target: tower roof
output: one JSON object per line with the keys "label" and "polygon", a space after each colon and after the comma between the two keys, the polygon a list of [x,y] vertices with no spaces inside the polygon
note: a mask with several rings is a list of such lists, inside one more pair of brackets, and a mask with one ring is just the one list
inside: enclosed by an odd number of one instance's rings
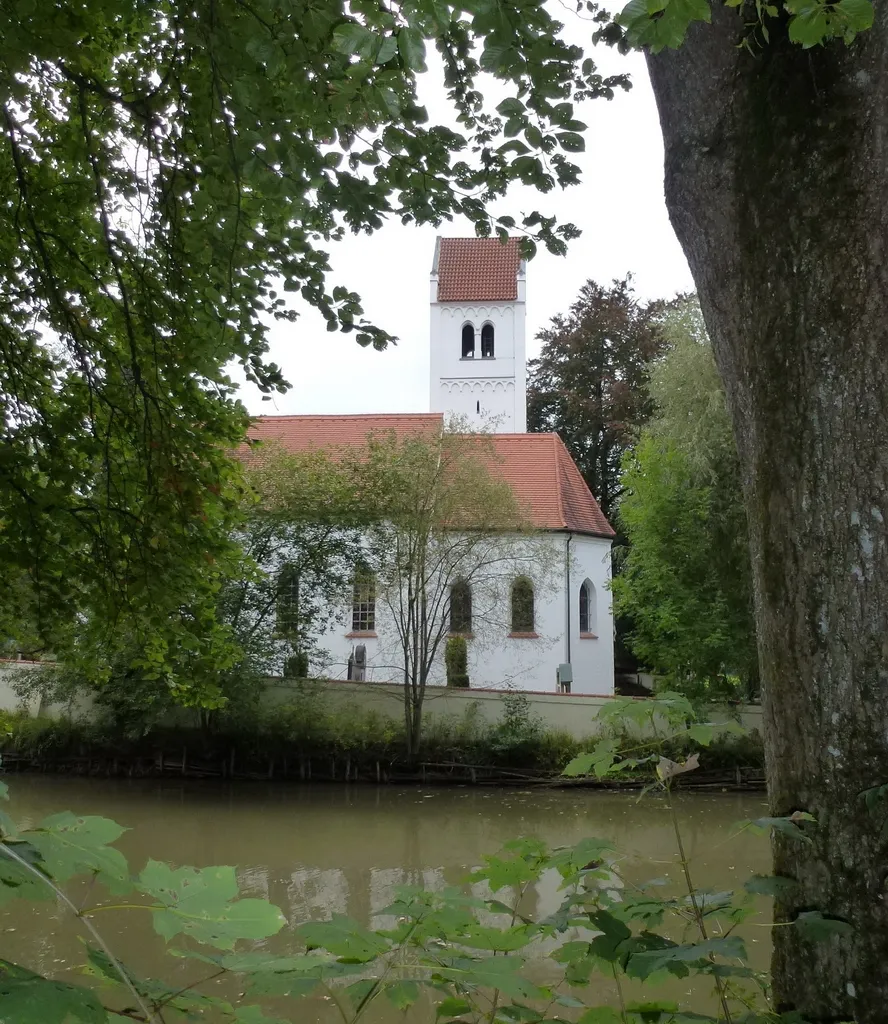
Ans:
{"label": "tower roof", "polygon": [[[495,459],[491,471],[509,482],[519,503],[527,508],[532,523],[537,529],[574,532],[607,538],[616,536],[560,437],[553,433],[493,434],[489,437]],[[333,452],[362,448],[371,436],[392,433],[398,438],[439,433],[445,427],[442,414],[432,414],[262,416],[255,419],[248,433],[251,439],[278,443],[293,452],[322,449]]]}
{"label": "tower roof", "polygon": [[510,238],[504,243],[497,238],[437,238],[432,274],[438,274],[437,302],[477,301],[515,301],[518,297],[517,280],[523,264],[517,238]]}

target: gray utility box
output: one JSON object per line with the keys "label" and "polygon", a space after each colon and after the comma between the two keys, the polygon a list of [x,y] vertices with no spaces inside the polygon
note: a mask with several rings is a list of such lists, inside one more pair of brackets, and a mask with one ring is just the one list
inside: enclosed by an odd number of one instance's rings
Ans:
{"label": "gray utility box", "polygon": [[558,666],[556,675],[557,683],[557,691],[560,693],[570,693],[573,680],[572,664],[568,663],[562,663]]}

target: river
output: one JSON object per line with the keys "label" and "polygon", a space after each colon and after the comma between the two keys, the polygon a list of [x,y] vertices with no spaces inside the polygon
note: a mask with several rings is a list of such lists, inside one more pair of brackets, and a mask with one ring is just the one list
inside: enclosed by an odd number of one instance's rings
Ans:
{"label": "river", "polygon": [[[569,845],[588,835],[611,839],[622,856],[621,873],[636,883],[656,876],[679,882],[674,837],[668,809],[659,797],[581,789],[408,788],[330,785],[220,784],[197,782],[103,780],[22,775],[5,777],[10,786],[9,812],[15,820],[32,824],[61,809],[110,817],[131,829],[117,843],[137,872],[149,857],[179,865],[236,864],[245,894],[264,897],[282,908],[289,924],[268,946],[281,951],[296,949],[293,927],[306,920],[343,912],[366,924],[389,903],[398,885],[409,884],[433,888],[464,884],[467,873],[510,839],[520,835],[539,837],[552,846]],[[767,840],[731,828],[738,820],[766,814],[762,794],[677,794],[681,831],[697,887],[719,889],[737,888],[752,874],[770,871]],[[84,961],[78,924],[60,906],[12,901],[0,909],[0,956],[62,978]],[[191,979],[192,965],[170,962],[145,913],[112,910],[100,918],[104,936],[120,958],[139,974]],[[526,908],[535,914],[549,914],[558,905],[557,878],[543,877]],[[745,935],[754,965],[765,966],[768,942],[765,928],[746,928]],[[299,1022],[327,1019],[323,1006],[307,1007]],[[401,1016],[393,1010],[376,1019],[393,1021]]]}

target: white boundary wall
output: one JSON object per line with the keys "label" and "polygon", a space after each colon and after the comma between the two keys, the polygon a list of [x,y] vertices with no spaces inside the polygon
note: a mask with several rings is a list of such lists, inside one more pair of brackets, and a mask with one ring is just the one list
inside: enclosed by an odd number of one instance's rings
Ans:
{"label": "white boundary wall", "polygon": [[[513,691],[528,699],[530,715],[541,721],[544,728],[567,733],[578,740],[594,735],[599,731],[598,717],[601,709],[619,697],[594,695]],[[430,685],[425,693],[424,716],[437,719],[449,717],[460,719],[471,713],[483,722],[494,724],[501,720],[506,706],[502,689],[455,689]],[[400,720],[403,714],[403,689],[399,684],[383,683],[357,683],[328,681],[321,684],[329,706],[376,713],[382,716]],[[281,681],[272,681],[265,697],[270,706],[285,704],[293,700],[296,687]],[[761,707],[752,705],[738,707],[737,712],[742,725],[748,730],[761,732]],[[643,701],[648,698],[632,698]]]}
{"label": "white boundary wall", "polygon": [[[597,734],[599,711],[616,698],[610,696],[524,691],[513,691],[527,698],[530,712],[546,729],[565,732],[578,740]],[[492,724],[501,721],[506,707],[503,689],[453,689],[442,686],[428,686],[424,709],[426,719],[456,718],[461,719],[473,714],[481,722]],[[330,707],[357,712],[372,712],[400,722],[403,714],[403,687],[394,683],[356,683],[331,680],[309,685],[320,686]],[[25,710],[34,715],[38,710],[37,705],[24,707],[11,686],[12,675],[20,670],[32,671],[40,668],[39,663],[0,662],[0,710]],[[284,705],[297,700],[299,685],[281,679],[269,679],[263,702],[267,708]],[[737,715],[745,728],[762,733],[762,715],[760,706],[749,705],[737,707]],[[42,710],[52,715],[71,714],[72,708],[57,706]],[[89,713],[88,699],[79,703],[74,715]]]}

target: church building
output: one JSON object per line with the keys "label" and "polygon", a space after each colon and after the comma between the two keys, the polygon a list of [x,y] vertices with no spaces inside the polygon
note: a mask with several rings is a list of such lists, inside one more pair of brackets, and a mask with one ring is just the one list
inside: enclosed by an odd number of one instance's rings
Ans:
{"label": "church building", "polygon": [[[370,435],[393,432],[398,437],[442,429],[452,415],[492,435],[498,473],[506,479],[549,552],[546,588],[527,576],[503,582],[503,615],[490,636],[468,640],[470,685],[483,688],[512,687],[528,691],[610,694],[614,692],[613,624],[609,586],[613,532],[559,436],[553,433],[526,432],[525,264],[516,239],[439,238],[436,243],[430,282],[430,412],[413,414],[259,416],[250,431],[253,439],[275,440],[291,451],[362,446]],[[354,677],[356,663],[365,681],[397,681],[394,628],[368,589],[356,585],[352,607],[343,607],[342,617],[318,641],[328,655],[323,673],[332,679]],[[445,683],[443,648],[430,679],[431,684]],[[521,588],[519,612],[515,589]]]}

